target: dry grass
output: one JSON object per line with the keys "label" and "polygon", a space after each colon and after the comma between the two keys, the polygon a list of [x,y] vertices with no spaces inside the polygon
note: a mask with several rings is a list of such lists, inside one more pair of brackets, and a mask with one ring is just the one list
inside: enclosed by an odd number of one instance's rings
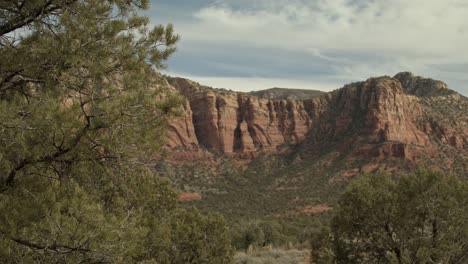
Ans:
{"label": "dry grass", "polygon": [[260,249],[245,253],[246,252],[239,252],[235,255],[234,260],[234,264],[300,264],[307,263],[311,253],[307,250],[290,249],[292,250],[276,249],[267,248],[265,249]]}

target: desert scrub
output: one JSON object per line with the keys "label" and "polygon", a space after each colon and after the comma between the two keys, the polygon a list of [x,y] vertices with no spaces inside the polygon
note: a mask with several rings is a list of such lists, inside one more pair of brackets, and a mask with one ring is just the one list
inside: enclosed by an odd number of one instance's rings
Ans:
{"label": "desert scrub", "polygon": [[234,263],[237,264],[281,264],[289,264],[308,263],[310,252],[307,250],[289,249],[291,250],[279,249],[274,249],[266,247],[266,248],[250,250],[246,252],[238,252],[234,257]]}

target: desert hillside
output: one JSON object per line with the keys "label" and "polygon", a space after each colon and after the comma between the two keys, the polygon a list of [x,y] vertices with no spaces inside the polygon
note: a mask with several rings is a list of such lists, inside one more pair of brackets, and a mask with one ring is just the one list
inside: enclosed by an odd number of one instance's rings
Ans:
{"label": "desert hillside", "polygon": [[171,179],[183,195],[182,200],[198,207],[222,212],[230,217],[260,217],[289,218],[304,215],[326,214],[333,209],[338,198],[348,184],[360,174],[384,172],[390,174],[400,174],[424,167],[462,176],[466,175],[468,163],[468,99],[452,90],[444,82],[416,76],[410,73],[400,73],[393,77],[384,76],[346,85],[339,89],[303,100],[287,100],[262,98],[246,93],[239,93],[207,87],[192,81],[180,78],[169,78],[170,85],[185,97],[185,115],[170,124],[167,154],[164,160],[153,166],[157,171]]}
{"label": "desert hillside", "polygon": [[[210,152],[242,160],[251,160],[262,154],[294,153],[305,159],[319,160],[336,168],[338,160],[342,175],[353,175],[361,172],[390,171],[423,165],[429,165],[440,169],[461,172],[466,172],[468,140],[468,99],[452,90],[444,82],[415,76],[408,72],[400,73],[393,77],[379,77],[356,83],[349,84],[337,90],[319,95],[314,92],[313,98],[303,99],[270,99],[248,93],[238,93],[207,87],[186,79],[178,78],[169,78],[169,83],[186,98],[185,115],[170,125],[168,144],[172,148],[178,147],[179,151],[197,151],[204,148]],[[286,90],[281,90],[283,95],[287,97]],[[291,90],[293,96],[298,90]],[[260,96],[263,92],[254,92]]]}

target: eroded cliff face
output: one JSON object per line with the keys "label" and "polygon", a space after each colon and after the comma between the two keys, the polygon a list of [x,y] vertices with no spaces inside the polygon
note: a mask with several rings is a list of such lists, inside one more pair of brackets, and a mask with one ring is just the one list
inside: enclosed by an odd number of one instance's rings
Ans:
{"label": "eroded cliff face", "polygon": [[200,146],[218,153],[246,159],[250,159],[260,152],[275,153],[289,150],[294,146],[320,153],[334,151],[349,167],[360,166],[352,170],[370,171],[380,167],[368,165],[395,159],[404,160],[415,163],[423,159],[435,159],[442,154],[450,158],[436,159],[449,164],[455,159],[466,161],[468,142],[468,123],[467,119],[468,99],[451,90],[442,82],[414,76],[408,73],[400,73],[393,78],[387,77],[371,78],[366,81],[347,85],[340,89],[306,100],[276,100],[261,98],[250,95],[205,87],[189,80],[178,78],[169,78],[169,83],[187,99],[185,116],[174,122],[169,135],[170,147],[193,147]]}
{"label": "eroded cliff face", "polygon": [[[299,143],[304,139],[312,124],[304,102],[289,100],[270,100],[235,92],[217,91],[204,87],[185,79],[175,78],[170,80],[171,85],[187,98],[191,111],[186,114],[192,116],[193,128],[200,145],[223,154],[238,154],[246,156],[261,151],[277,151],[281,146]],[[184,120],[191,119],[184,116]]]}
{"label": "eroded cliff face", "polygon": [[194,124],[192,116],[192,111],[189,102],[185,101],[183,104],[183,116],[174,120],[169,124],[167,140],[167,145],[171,148],[181,147],[187,149],[193,149],[198,147],[199,143],[197,137],[195,133]]}
{"label": "eroded cliff face", "polygon": [[398,141],[410,144],[427,145],[427,135],[418,130],[414,122],[416,116],[421,116],[422,112],[421,108],[416,97],[405,95],[402,90],[401,84],[397,80],[385,77],[381,78],[372,78],[364,82],[352,84],[348,85],[341,89],[333,91],[326,96],[326,109],[322,111],[321,115],[317,115],[318,124],[312,128],[311,137],[317,141],[332,141],[352,135],[365,136],[368,143],[377,143],[387,141]]}

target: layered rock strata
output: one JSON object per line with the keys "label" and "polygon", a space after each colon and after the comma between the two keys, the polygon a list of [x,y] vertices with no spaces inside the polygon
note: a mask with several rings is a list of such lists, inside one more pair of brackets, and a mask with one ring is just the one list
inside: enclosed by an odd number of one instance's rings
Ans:
{"label": "layered rock strata", "polygon": [[232,92],[221,89],[213,89],[182,78],[171,78],[168,82],[188,100],[185,105],[186,115],[173,122],[169,134],[170,147],[202,147],[221,154],[250,158],[261,152],[278,152],[299,144],[318,151],[334,146],[340,152],[349,152],[347,160],[361,160],[371,158],[377,161],[392,157],[415,162],[421,157],[432,159],[441,148],[449,147],[456,150],[462,158],[466,160],[468,144],[468,99],[449,89],[443,82],[416,77],[409,73],[400,73],[393,77],[370,78],[366,81],[347,85],[340,89],[306,100],[278,100],[262,98],[243,93]]}

